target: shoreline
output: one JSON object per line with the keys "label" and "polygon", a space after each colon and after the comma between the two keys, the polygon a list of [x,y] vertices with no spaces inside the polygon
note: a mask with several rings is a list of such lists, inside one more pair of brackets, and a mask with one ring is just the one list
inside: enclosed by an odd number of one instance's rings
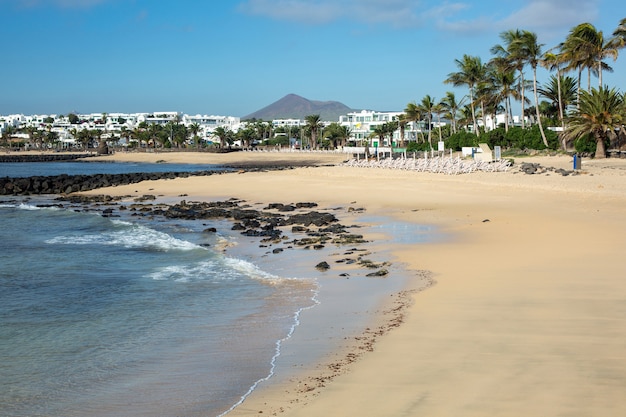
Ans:
{"label": "shoreline", "polygon": [[[625,323],[622,304],[626,293],[626,285],[622,283],[621,249],[626,242],[621,232],[626,224],[621,208],[626,201],[626,164],[616,159],[601,160],[584,160],[581,175],[563,177],[555,174],[527,175],[514,170],[506,173],[475,173],[456,176],[376,169],[329,166],[282,171],[235,174],[211,178],[160,181],[96,191],[100,193],[152,193],[175,196],[185,193],[188,199],[236,197],[256,201],[315,201],[326,207],[349,204],[366,207],[369,214],[390,216],[411,223],[437,226],[450,238],[427,244],[392,245],[393,261],[406,265],[409,270],[430,270],[437,285],[412,296],[403,324],[377,341],[373,351],[366,354],[313,396],[286,403],[283,391],[295,389],[289,381],[257,390],[229,415],[238,416],[274,412],[289,416],[307,416],[329,414],[374,416],[406,414],[481,416],[491,414],[504,416],[526,414],[614,415],[626,411],[621,395],[626,388]],[[571,168],[571,158],[561,157],[527,158],[547,166]]]}

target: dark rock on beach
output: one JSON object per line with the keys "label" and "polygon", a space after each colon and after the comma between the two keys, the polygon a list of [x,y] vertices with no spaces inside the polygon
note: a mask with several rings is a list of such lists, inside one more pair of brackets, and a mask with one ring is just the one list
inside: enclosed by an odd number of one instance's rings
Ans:
{"label": "dark rock on beach", "polygon": [[573,175],[577,175],[577,172],[573,170],[566,170],[562,168],[557,169],[553,167],[545,167],[538,163],[525,163],[520,164],[519,171],[529,175],[540,174],[544,174],[548,175],[552,172],[559,174],[563,176]]}
{"label": "dark rock on beach", "polygon": [[320,270],[321,271],[325,271],[329,269],[330,269],[330,265],[325,261],[324,261],[322,262],[321,262],[316,265],[316,269]]}

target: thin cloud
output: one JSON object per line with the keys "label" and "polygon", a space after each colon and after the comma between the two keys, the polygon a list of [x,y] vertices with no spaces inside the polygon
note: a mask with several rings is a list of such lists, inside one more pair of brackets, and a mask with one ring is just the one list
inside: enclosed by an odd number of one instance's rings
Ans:
{"label": "thin cloud", "polygon": [[466,35],[484,33],[490,31],[499,32],[510,29],[523,29],[535,31],[543,40],[549,41],[560,36],[572,27],[584,21],[592,21],[598,16],[599,0],[530,0],[522,7],[505,16],[489,16],[483,15],[468,19],[459,19],[449,18],[437,20],[437,27],[441,30]]}

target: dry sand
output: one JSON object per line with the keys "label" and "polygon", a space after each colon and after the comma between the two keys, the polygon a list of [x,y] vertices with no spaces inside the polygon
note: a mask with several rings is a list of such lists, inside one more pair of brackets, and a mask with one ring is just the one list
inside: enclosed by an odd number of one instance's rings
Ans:
{"label": "dry sand", "polygon": [[[262,202],[317,201],[321,206],[354,205],[367,208],[368,214],[382,213],[405,221],[437,226],[448,238],[435,242],[391,247],[396,262],[406,263],[408,270],[431,270],[435,285],[413,294],[402,325],[377,340],[374,349],[346,367],[329,384],[307,392],[293,383],[276,383],[261,387],[229,415],[340,416],[626,416],[626,264],[622,258],[626,242],[626,159],[584,160],[580,175],[566,177],[556,174],[526,175],[515,168],[505,173],[475,173],[456,176],[377,169],[331,166],[158,181],[94,191],[98,193],[186,195],[189,200],[237,197]],[[546,166],[572,168],[571,157],[543,157],[528,159]],[[180,154],[188,162],[200,162],[191,154]],[[241,153],[228,158],[259,157]],[[122,161],[122,153],[113,157]]]}

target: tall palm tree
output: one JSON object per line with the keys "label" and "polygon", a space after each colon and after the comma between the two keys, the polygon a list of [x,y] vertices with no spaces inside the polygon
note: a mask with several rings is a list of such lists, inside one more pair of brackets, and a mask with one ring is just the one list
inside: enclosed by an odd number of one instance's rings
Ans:
{"label": "tall palm tree", "polygon": [[321,121],[321,117],[318,113],[313,115],[309,115],[305,116],[306,127],[310,134],[311,140],[311,149],[313,150],[317,149],[317,140],[318,132],[323,129],[323,125]]}
{"label": "tall palm tree", "polygon": [[517,95],[514,87],[515,81],[515,76],[514,72],[503,59],[496,57],[489,61],[488,66],[489,76],[494,88],[494,99],[496,103],[504,103],[504,113],[505,119],[504,123],[506,132],[508,132],[511,119],[511,97],[515,98]]}
{"label": "tall palm tree", "polygon": [[457,120],[459,109],[464,105],[465,97],[464,97],[459,101],[456,100],[456,95],[452,92],[448,91],[445,96],[440,103],[442,107],[444,113],[444,117],[447,117],[451,122],[452,133],[457,133]]}
{"label": "tall palm tree", "polygon": [[393,138],[394,134],[399,128],[397,121],[393,120],[386,122],[383,124],[385,132],[389,139],[388,143],[389,147],[393,149]]}
{"label": "tall palm tree", "polygon": [[588,73],[588,91],[591,87],[591,74],[598,75],[599,87],[603,86],[602,77],[603,71],[612,72],[613,70],[604,60],[610,57],[616,60],[618,53],[619,41],[614,38],[605,39],[602,31],[598,31],[591,23],[582,23],[571,29],[563,45],[570,62],[570,67],[579,69],[579,81],[582,74],[582,69],[587,69]]}
{"label": "tall palm tree", "polygon": [[409,102],[404,110],[405,118],[408,122],[417,122],[421,120],[421,111],[418,105],[414,102]]}
{"label": "tall palm tree", "polygon": [[[566,117],[568,108],[576,103],[576,80],[570,76],[561,76],[559,81],[555,75],[552,75],[547,82],[539,86],[538,93],[542,96],[547,99],[557,107],[561,108],[563,112],[563,117]],[[562,125],[564,126],[564,119]]]}
{"label": "tall palm tree", "polygon": [[448,78],[443,82],[456,86],[456,87],[464,85],[468,86],[469,92],[470,108],[471,108],[474,132],[478,135],[480,135],[477,125],[476,120],[474,104],[474,89],[477,83],[484,79],[485,69],[480,57],[472,56],[465,54],[461,60],[457,59],[454,61],[459,71],[448,74]]}
{"label": "tall palm tree", "polygon": [[529,64],[532,69],[533,75],[533,90],[537,120],[542,139],[545,146],[549,147],[542,123],[539,106],[537,87],[537,68],[543,54],[542,51],[542,44],[539,44],[536,33],[525,30],[522,32],[522,36],[520,40],[521,44],[520,49],[524,58],[525,62]]}
{"label": "tall palm tree", "polygon": [[616,89],[605,86],[598,89],[592,88],[590,92],[582,91],[578,108],[568,122],[565,134],[568,139],[575,139],[589,134],[593,136],[596,141],[596,147],[595,158],[603,158],[606,156],[605,141],[609,136],[609,132],[622,128],[625,121],[626,115],[624,96]]}
{"label": "tall palm tree", "polygon": [[522,120],[520,121],[523,129],[525,126],[524,116],[525,112],[525,90],[524,67],[527,61],[527,55],[524,50],[523,33],[520,29],[510,30],[499,33],[504,45],[498,44],[492,47],[490,51],[497,57],[502,58],[507,63],[509,67],[519,72],[520,82],[520,93]]}
{"label": "tall palm tree", "polygon": [[473,121],[475,116],[474,116],[471,104],[467,104],[460,108],[459,112],[460,116],[458,122],[464,129],[466,132],[467,130],[467,126]]}
{"label": "tall palm tree", "polygon": [[432,119],[434,111],[435,101],[431,96],[427,94],[427,95],[423,97],[419,105],[418,106],[420,110],[421,114],[423,114],[426,119],[428,128],[428,143],[432,149]]}
{"label": "tall palm tree", "polygon": [[393,123],[397,123],[399,131],[400,131],[400,147],[404,147],[405,145],[405,133],[407,122],[408,124],[407,115],[404,113],[402,113],[398,115],[393,117]]}
{"label": "tall palm tree", "polygon": [[557,83],[557,100],[555,103],[557,104],[559,113],[559,118],[561,122],[563,129],[565,125],[564,116],[564,110],[562,97],[561,80],[561,70],[563,65],[565,61],[564,54],[548,51],[543,55],[542,59],[539,64],[550,71],[556,70],[557,74],[555,78]]}
{"label": "tall palm tree", "polygon": [[487,115],[495,115],[499,103],[498,88],[492,76],[491,71],[487,70],[483,80],[477,84],[475,93],[476,101],[479,105],[483,126],[486,130],[487,126]]}

